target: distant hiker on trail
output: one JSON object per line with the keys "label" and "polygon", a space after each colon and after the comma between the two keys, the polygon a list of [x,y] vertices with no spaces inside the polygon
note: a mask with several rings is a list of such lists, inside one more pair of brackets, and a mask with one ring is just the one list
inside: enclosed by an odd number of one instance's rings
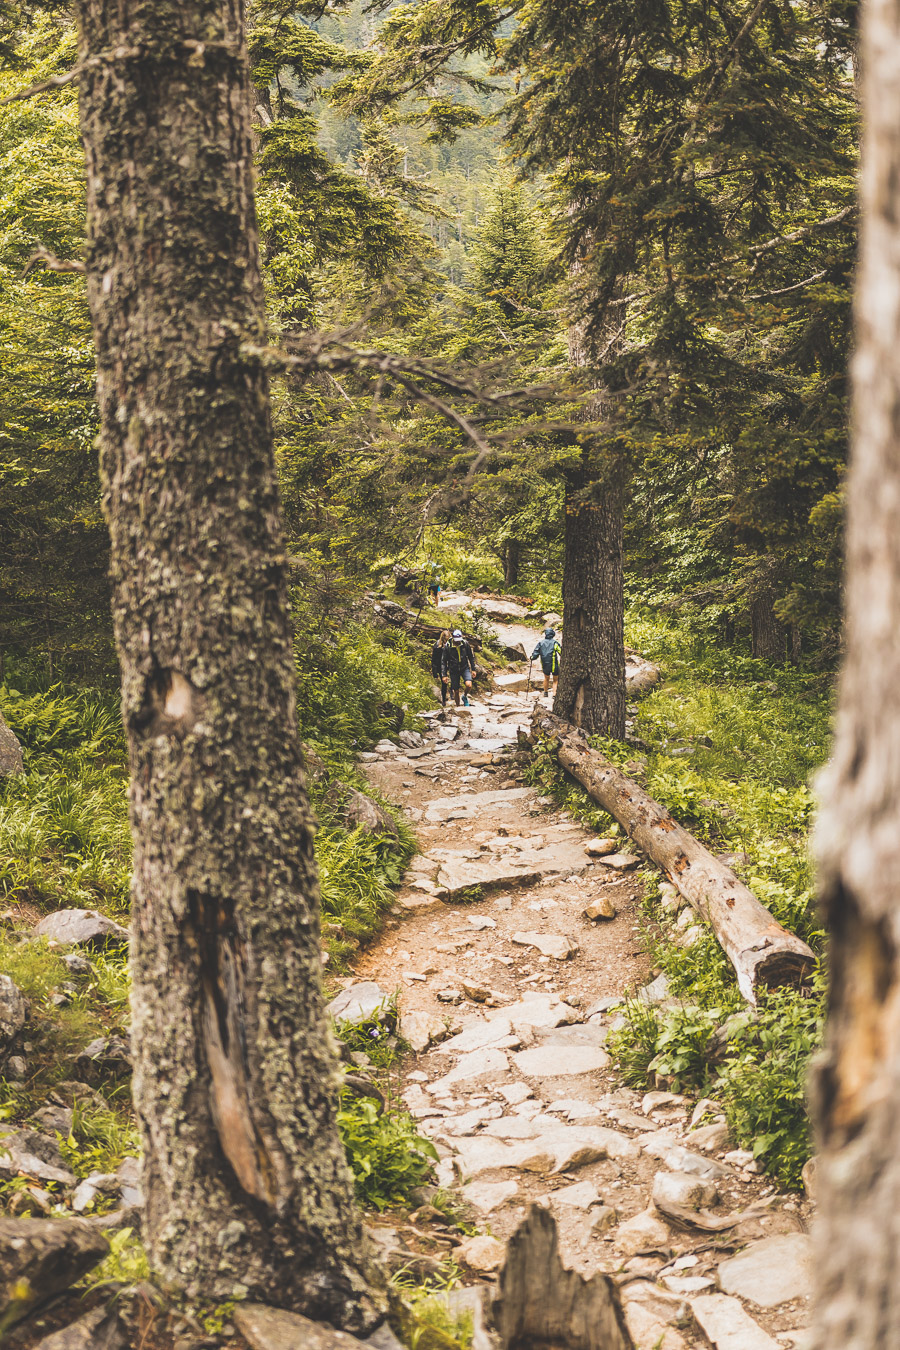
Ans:
{"label": "distant hiker on trail", "polygon": [[431,654],[431,668],[432,676],[439,682],[441,693],[442,705],[446,705],[448,688],[447,683],[443,677],[442,660],[445,647],[450,643],[451,635],[449,630],[442,630],[433,646]]}
{"label": "distant hiker on trail", "polygon": [[445,685],[448,683],[456,705],[460,706],[461,683],[466,687],[462,697],[462,704],[469,707],[468,695],[471,691],[476,669],[472,648],[458,628],[453,632],[451,642],[444,646],[442,653],[442,679]]}
{"label": "distant hiker on trail", "polygon": [[429,560],[427,567],[428,579],[428,596],[429,602],[435,606],[438,606],[442,587],[440,566],[433,560]]}
{"label": "distant hiker on trail", "polygon": [[544,693],[553,692],[558,674],[561,649],[561,645],[553,627],[546,627],[544,636],[537,644],[531,656],[532,662],[540,657],[544,680]]}

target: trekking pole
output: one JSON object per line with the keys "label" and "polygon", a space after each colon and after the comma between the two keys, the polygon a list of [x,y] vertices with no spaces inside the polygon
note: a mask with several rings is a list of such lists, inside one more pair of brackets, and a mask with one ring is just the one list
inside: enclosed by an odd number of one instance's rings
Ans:
{"label": "trekking pole", "polygon": [[533,659],[529,661],[527,684],[526,691],[526,699],[530,691],[530,684]]}

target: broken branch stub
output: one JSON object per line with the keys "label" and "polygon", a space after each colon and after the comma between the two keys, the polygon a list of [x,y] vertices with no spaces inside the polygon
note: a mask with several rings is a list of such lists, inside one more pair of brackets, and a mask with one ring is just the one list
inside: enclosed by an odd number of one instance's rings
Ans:
{"label": "broken branch stub", "polygon": [[498,1295],[493,1304],[493,1318],[503,1350],[590,1350],[634,1350],[615,1283],[600,1271],[588,1278],[564,1266],[560,1256],[556,1223],[551,1211],[534,1204],[507,1244],[506,1258],[499,1277]]}
{"label": "broken branch stub", "polygon": [[709,923],[736,972],[739,989],[746,1000],[755,1006],[759,987],[798,986],[809,977],[816,958],[807,944],[784,928],[727,865],[717,859],[642,788],[590,746],[583,732],[537,705],[532,718],[532,739],[539,734],[556,743],[559,764],[586,789],[590,796],[623,826],[629,836],[662,870],[702,919]]}

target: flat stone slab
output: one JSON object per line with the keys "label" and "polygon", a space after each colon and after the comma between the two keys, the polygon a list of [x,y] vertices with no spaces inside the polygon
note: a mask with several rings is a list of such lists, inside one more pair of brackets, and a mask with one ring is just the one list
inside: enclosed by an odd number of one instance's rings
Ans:
{"label": "flat stone slab", "polygon": [[601,865],[619,871],[626,871],[634,869],[638,864],[640,860],[637,855],[620,853],[611,853],[604,856],[597,857],[596,861]]}
{"label": "flat stone slab", "polygon": [[466,1201],[482,1215],[486,1216],[516,1196],[519,1190],[518,1183],[511,1179],[494,1183],[488,1182],[472,1182],[462,1188],[462,1193]]}
{"label": "flat stone slab", "polygon": [[535,848],[511,846],[503,851],[503,856],[481,860],[468,858],[465,852],[448,853],[437,879],[438,886],[446,890],[449,897],[476,886],[486,889],[496,887],[530,885],[552,874],[580,873],[593,867],[593,862],[576,842],[555,840],[542,847]]}
{"label": "flat stone slab", "polygon": [[490,1046],[509,1037],[513,1028],[507,1015],[502,1015],[488,1020],[474,1019],[468,1024],[464,1026],[461,1032],[441,1044],[438,1053],[466,1053]]}
{"label": "flat stone slab", "polygon": [[715,1350],[781,1350],[780,1344],[767,1334],[749,1315],[737,1299],[723,1294],[699,1295],[691,1301],[691,1307],[697,1322]]}
{"label": "flat stone slab", "polygon": [[428,805],[425,812],[425,820],[431,823],[442,823],[451,819],[478,819],[487,810],[519,809],[521,802],[532,794],[529,788],[514,788],[503,791],[490,791],[460,795],[432,800]]}
{"label": "flat stone slab", "polygon": [[566,936],[557,934],[549,934],[527,931],[514,934],[512,940],[514,944],[533,947],[543,955],[560,960],[566,960],[573,957],[578,953],[579,949],[576,943]]}
{"label": "flat stone slab", "polygon": [[538,1079],[577,1076],[607,1068],[611,1062],[610,1057],[602,1048],[576,1044],[569,1046],[541,1046],[528,1049],[513,1055],[512,1060],[517,1070],[526,1078]]}
{"label": "flat stone slab", "polygon": [[335,1022],[346,1022],[356,1025],[367,1021],[378,1013],[390,1000],[391,995],[374,981],[365,981],[351,985],[335,997],[327,1006],[327,1010]]}
{"label": "flat stone slab", "polygon": [[505,1007],[502,1015],[509,1020],[514,1030],[548,1028],[553,1028],[577,1022],[579,1015],[577,1011],[554,995],[546,994],[533,994]]}
{"label": "flat stone slab", "polygon": [[0,1134],[0,1174],[11,1176],[21,1174],[47,1182],[56,1182],[64,1186],[74,1186],[77,1177],[65,1166],[56,1141],[34,1130],[20,1129]]}
{"label": "flat stone slab", "polygon": [[809,1236],[800,1232],[773,1236],[754,1243],[719,1266],[719,1285],[726,1294],[736,1295],[763,1308],[770,1308],[792,1299],[809,1297],[812,1287],[812,1245]]}
{"label": "flat stone slab", "polygon": [[590,1181],[582,1181],[550,1193],[549,1198],[553,1204],[561,1204],[585,1211],[593,1205],[600,1203],[601,1198],[595,1186]]}
{"label": "flat stone slab", "polygon": [[483,1078],[491,1079],[505,1073],[508,1067],[508,1060],[505,1052],[492,1046],[463,1055],[451,1071],[441,1079],[429,1085],[427,1091],[432,1094],[438,1093],[458,1083]]}
{"label": "flat stone slab", "polygon": [[253,1350],[359,1350],[361,1342],[351,1335],[316,1324],[299,1314],[272,1308],[259,1304],[240,1303],[233,1311],[232,1320]]}

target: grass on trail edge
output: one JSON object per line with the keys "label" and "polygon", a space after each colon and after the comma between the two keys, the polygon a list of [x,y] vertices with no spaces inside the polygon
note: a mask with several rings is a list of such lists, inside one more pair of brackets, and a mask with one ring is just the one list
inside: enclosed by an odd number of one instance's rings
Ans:
{"label": "grass on trail edge", "polygon": [[[663,669],[664,683],[640,702],[631,734],[645,743],[646,751],[595,737],[596,748],[634,777],[717,855],[727,854],[737,872],[784,926],[805,939],[821,957],[824,940],[815,907],[813,871],[807,844],[814,803],[809,779],[827,756],[831,717],[831,687],[820,674],[812,675],[712,648],[675,624],[631,614],[627,641]],[[784,1186],[798,1188],[811,1145],[806,1090],[809,1061],[821,1041],[825,979],[820,963],[809,990],[762,991],[757,1010],[749,1009],[739,993],[730,964],[707,924],[690,948],[675,944],[676,931],[659,905],[659,873],[644,870],[645,941],[655,969],[664,972],[679,1007],[662,1010],[631,1000],[624,1006],[624,1025],[611,1034],[609,1045],[629,1085],[650,1088],[659,1081],[721,1101],[736,1143],[751,1150],[760,1165]],[[562,773],[550,748],[537,749],[527,776],[598,833],[623,832],[576,784]]]}

